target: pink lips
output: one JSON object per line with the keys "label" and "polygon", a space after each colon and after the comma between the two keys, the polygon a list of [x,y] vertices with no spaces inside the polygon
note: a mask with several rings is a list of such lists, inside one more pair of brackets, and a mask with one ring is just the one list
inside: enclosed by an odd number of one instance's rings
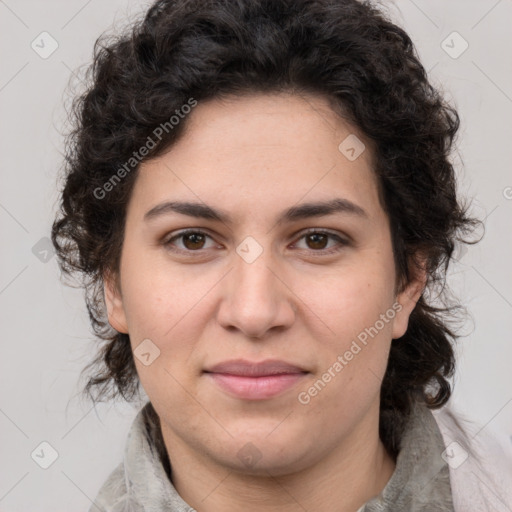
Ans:
{"label": "pink lips", "polygon": [[228,393],[239,398],[250,400],[260,400],[270,398],[279,394],[292,387],[309,372],[301,368],[279,360],[268,360],[257,363],[238,359],[224,362],[205,370],[207,376],[213,379],[218,386]]}

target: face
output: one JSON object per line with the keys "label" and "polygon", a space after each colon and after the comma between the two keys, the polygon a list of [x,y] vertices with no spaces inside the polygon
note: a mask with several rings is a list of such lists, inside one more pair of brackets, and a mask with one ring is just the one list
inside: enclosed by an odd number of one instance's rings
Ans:
{"label": "face", "polygon": [[[378,417],[379,394],[392,340],[405,334],[409,315],[421,292],[422,282],[412,281],[398,296],[395,292],[396,277],[388,218],[380,205],[370,146],[364,136],[334,113],[323,98],[279,94],[249,96],[199,104],[188,117],[186,134],[165,154],[141,166],[128,207],[118,286],[107,278],[105,290],[111,326],[129,334],[140,380],[160,419],[166,444],[210,464],[252,473],[268,471],[275,475],[305,469],[368,434],[369,417]],[[221,369],[214,366],[235,361]],[[251,363],[270,363],[256,368]]]}

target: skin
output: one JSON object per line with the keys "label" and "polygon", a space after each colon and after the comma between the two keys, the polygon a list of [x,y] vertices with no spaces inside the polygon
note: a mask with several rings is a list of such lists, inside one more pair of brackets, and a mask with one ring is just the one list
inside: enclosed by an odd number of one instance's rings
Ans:
{"label": "skin", "polygon": [[[424,287],[425,275],[418,275],[398,294],[388,218],[379,202],[370,143],[355,128],[336,115],[323,98],[280,93],[215,100],[198,104],[188,117],[186,133],[167,153],[141,165],[127,210],[126,229],[119,276],[105,276],[105,293],[110,324],[120,332],[129,333],[133,350],[146,338],[159,348],[161,354],[148,366],[135,359],[140,380],[161,420],[162,432],[173,469],[172,482],[185,501],[201,512],[233,510],[262,511],[294,511],[313,510],[353,512],[383,489],[396,467],[378,436],[379,394],[392,340],[406,333],[409,316]],[[247,401],[227,394],[202,371],[210,365],[236,358],[258,361],[276,357],[308,370],[297,385],[276,397]],[[361,333],[398,302],[402,308],[306,406],[296,398],[315,383]],[[363,208],[367,216],[344,212],[275,224],[279,214],[290,206],[342,197]],[[232,216],[230,224],[171,212],[144,221],[144,214],[160,203],[171,201],[199,201]],[[349,161],[337,148],[350,133],[366,143],[366,150],[354,161]],[[264,251],[250,264],[235,251],[248,235],[254,238]],[[184,228],[200,228],[209,234],[203,239],[179,237],[170,242],[179,254],[163,244]],[[343,245],[334,238],[304,236],[307,229],[328,230],[349,242]],[[250,465],[237,454],[249,442],[255,455]]]}

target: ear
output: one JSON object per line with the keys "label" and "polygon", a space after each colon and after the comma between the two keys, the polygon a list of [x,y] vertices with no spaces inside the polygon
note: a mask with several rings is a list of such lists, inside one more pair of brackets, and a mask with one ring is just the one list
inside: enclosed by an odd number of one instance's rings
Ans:
{"label": "ear", "polygon": [[398,310],[393,322],[392,338],[397,339],[403,336],[407,330],[410,316],[422,294],[426,285],[427,278],[426,263],[424,259],[421,259],[421,263],[415,265],[414,262],[411,266],[414,271],[411,279],[397,296],[396,300],[402,308]]}
{"label": "ear", "polygon": [[108,321],[113,328],[119,332],[128,334],[127,324],[126,319],[121,292],[117,276],[107,272],[104,276],[104,288],[105,302],[107,307]]}

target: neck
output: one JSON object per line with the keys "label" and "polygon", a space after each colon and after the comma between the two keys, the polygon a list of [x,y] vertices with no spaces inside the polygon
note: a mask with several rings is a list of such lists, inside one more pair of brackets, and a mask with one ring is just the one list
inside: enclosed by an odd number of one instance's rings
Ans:
{"label": "neck", "polygon": [[321,510],[327,512],[354,512],[372,498],[380,493],[389,480],[395,468],[395,463],[378,437],[378,409],[376,414],[357,425],[352,434],[314,465],[302,471],[274,477],[269,470],[266,475],[256,475],[219,465],[203,454],[198,453],[182,442],[180,438],[162,424],[162,433],[172,464],[172,482],[178,493],[190,505],[200,512],[219,512],[227,510],[244,510],[248,512],[302,512],[306,510]]}

